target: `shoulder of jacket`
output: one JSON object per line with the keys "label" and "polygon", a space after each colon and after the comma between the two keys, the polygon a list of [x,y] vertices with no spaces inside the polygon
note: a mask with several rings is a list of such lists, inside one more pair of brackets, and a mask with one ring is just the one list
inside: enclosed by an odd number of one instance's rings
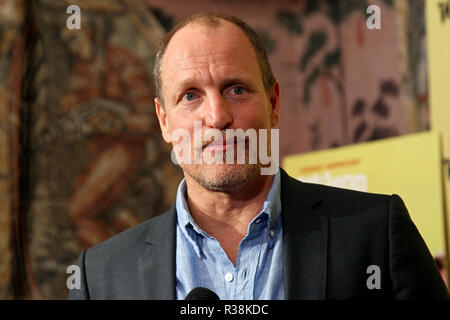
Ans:
{"label": "shoulder of jacket", "polygon": [[160,215],[153,217],[125,230],[94,246],[86,250],[86,260],[90,261],[97,260],[107,261],[110,259],[118,257],[124,257],[141,252],[140,248],[142,248],[146,245],[145,240],[148,236],[155,228],[159,229],[172,221],[169,216],[174,214],[171,207],[171,209]]}

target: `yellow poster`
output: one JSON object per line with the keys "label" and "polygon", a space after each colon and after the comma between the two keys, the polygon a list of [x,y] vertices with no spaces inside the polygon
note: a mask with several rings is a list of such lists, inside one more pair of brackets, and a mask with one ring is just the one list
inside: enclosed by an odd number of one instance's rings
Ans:
{"label": "yellow poster", "polygon": [[[445,203],[447,219],[447,235],[450,234],[450,215],[449,211],[450,199],[450,171],[448,162],[450,158],[450,39],[450,0],[426,0],[427,44],[428,50],[427,50],[429,77],[429,95],[431,126],[432,130],[440,133],[442,138],[442,148],[444,164],[443,168]],[[450,237],[448,237],[448,247],[450,247]],[[450,257],[448,257],[447,264],[450,265]]]}
{"label": "yellow poster", "polygon": [[283,162],[284,169],[292,176],[304,182],[310,182],[375,193],[390,194],[398,194],[404,201],[413,220],[431,252],[435,256],[442,256],[446,252],[445,241],[443,199],[441,166],[441,156],[439,134],[432,132],[427,132],[395,138],[321,151],[286,157]]}
{"label": "yellow poster", "polygon": [[428,49],[429,87],[429,96],[431,116],[431,126],[434,131],[442,132],[443,138],[443,153],[445,158],[450,159],[450,0],[426,0],[427,10],[427,29]]}

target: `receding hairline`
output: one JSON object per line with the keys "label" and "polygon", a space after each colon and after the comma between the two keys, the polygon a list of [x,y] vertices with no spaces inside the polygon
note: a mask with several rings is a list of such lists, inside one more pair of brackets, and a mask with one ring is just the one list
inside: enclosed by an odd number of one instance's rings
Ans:
{"label": "receding hairline", "polygon": [[161,63],[160,68],[160,73],[162,69],[162,63],[167,51],[171,45],[173,38],[177,36],[181,32],[187,28],[197,25],[202,26],[210,30],[216,30],[224,27],[224,24],[230,26],[240,33],[243,37],[248,43],[252,49],[256,59],[258,59],[257,53],[255,49],[250,40],[243,30],[237,25],[231,21],[220,18],[205,16],[201,16],[194,20],[188,20],[189,22],[183,25],[178,28],[171,34],[166,43],[165,49],[162,53],[162,58],[160,62]]}
{"label": "receding hairline", "polygon": [[202,12],[191,16],[182,21],[178,24],[170,31],[166,40],[166,47],[174,35],[184,28],[190,25],[195,24],[200,24],[213,29],[220,27],[222,22],[228,22],[235,25],[239,28],[238,26],[240,22],[239,19],[235,18],[235,17],[217,13],[209,12]]}
{"label": "receding hairline", "polygon": [[267,54],[261,39],[258,35],[252,28],[239,18],[233,16],[211,12],[201,12],[187,18],[179,23],[165,36],[161,42],[156,56],[155,65],[153,71],[155,86],[155,92],[157,96],[163,104],[162,83],[162,67],[165,54],[174,36],[180,31],[186,27],[195,24],[202,25],[210,29],[216,29],[222,27],[224,22],[233,25],[238,29],[247,40],[251,46],[261,73],[264,86],[267,92],[271,90],[276,81],[270,66],[268,59]]}
{"label": "receding hairline", "polygon": [[222,20],[218,23],[213,25],[209,24],[202,23],[201,21],[197,20],[185,25],[181,28],[176,31],[170,38],[163,53],[160,63],[161,63],[160,68],[160,73],[162,70],[163,62],[166,58],[165,57],[169,49],[172,45],[174,41],[176,42],[181,40],[182,41],[187,38],[173,39],[177,37],[184,31],[188,28],[198,26],[205,27],[208,31],[212,31],[220,29],[226,27],[227,25],[234,29],[227,32],[235,32],[239,33],[243,40],[247,42],[252,51],[254,55],[255,60],[258,65],[258,56],[256,51],[250,40],[242,30],[237,26],[233,23],[229,21],[221,19],[216,20]]}

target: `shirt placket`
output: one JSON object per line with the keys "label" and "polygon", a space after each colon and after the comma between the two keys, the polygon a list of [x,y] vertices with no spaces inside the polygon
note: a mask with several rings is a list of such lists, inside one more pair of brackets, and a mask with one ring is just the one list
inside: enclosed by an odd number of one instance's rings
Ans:
{"label": "shirt placket", "polygon": [[237,264],[239,284],[238,291],[241,293],[240,298],[250,300],[254,299],[254,289],[258,265],[260,260],[264,239],[264,235],[267,230],[267,217],[263,215],[255,219],[250,226],[248,235],[243,240],[239,249],[239,260]]}
{"label": "shirt placket", "polygon": [[219,273],[217,275],[218,280],[220,279],[223,285],[224,291],[226,293],[226,297],[220,297],[223,299],[235,299],[235,293],[236,275],[235,268],[218,241],[214,238],[210,237],[206,239],[206,245],[209,247],[207,251],[210,256],[209,259],[210,266],[214,266]]}

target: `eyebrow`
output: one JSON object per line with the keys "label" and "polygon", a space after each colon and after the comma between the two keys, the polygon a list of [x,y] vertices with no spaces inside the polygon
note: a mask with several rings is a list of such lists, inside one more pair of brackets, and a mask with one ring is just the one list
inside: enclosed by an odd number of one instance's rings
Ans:
{"label": "eyebrow", "polygon": [[186,90],[186,89],[195,87],[196,80],[192,77],[189,77],[177,83],[173,86],[174,88],[172,96],[170,98],[173,103],[177,103],[181,91],[182,92]]}
{"label": "eyebrow", "polygon": [[[253,82],[250,78],[239,76],[231,76],[229,77],[225,77],[225,78],[221,80],[220,85],[221,87],[225,87],[231,84],[236,83],[241,83],[250,85],[254,83]],[[178,92],[184,90],[188,88],[193,88],[197,87],[199,82],[196,78],[192,77],[189,77],[174,85],[175,91],[176,92]]]}

